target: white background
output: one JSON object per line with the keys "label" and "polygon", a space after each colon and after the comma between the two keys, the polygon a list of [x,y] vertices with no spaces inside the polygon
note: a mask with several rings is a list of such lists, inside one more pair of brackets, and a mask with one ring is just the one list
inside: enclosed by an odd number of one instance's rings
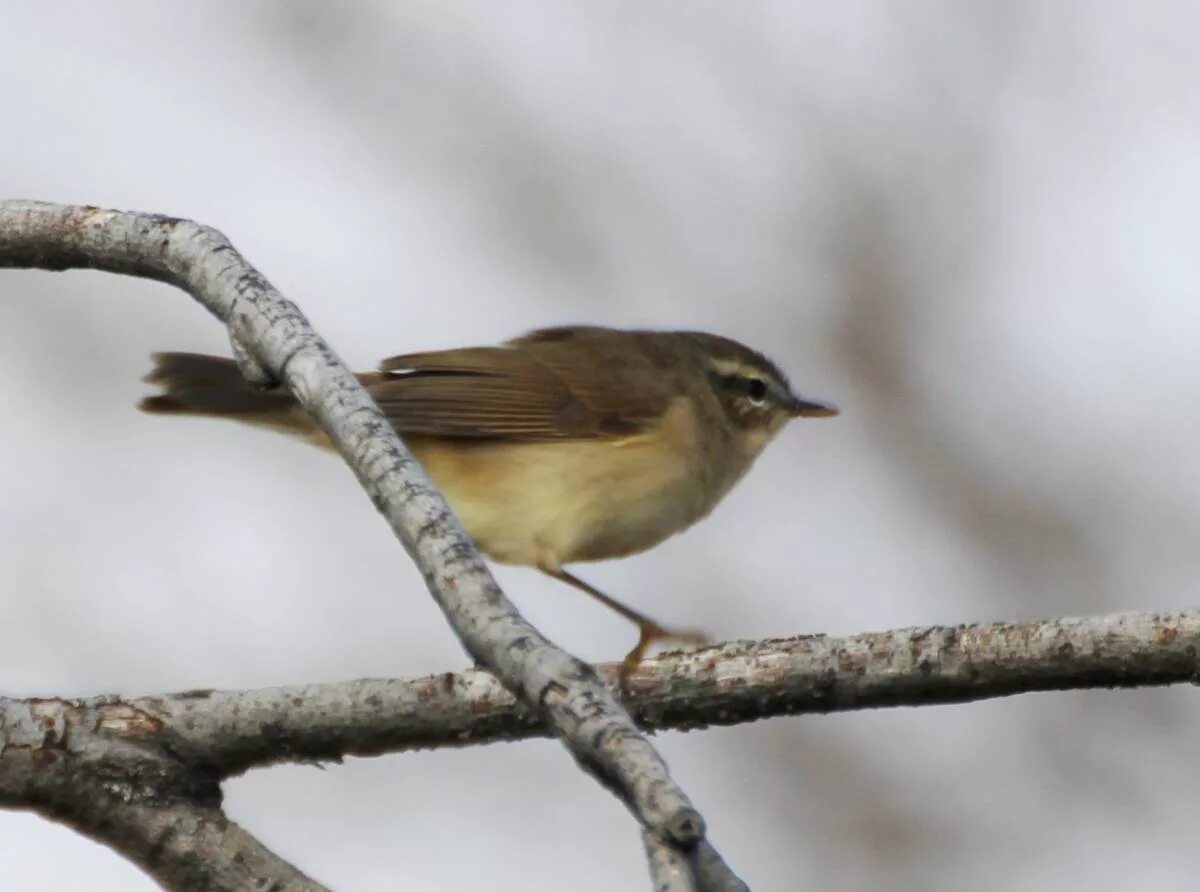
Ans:
{"label": "white background", "polygon": [[[0,7],[0,195],[140,209],[191,217],[221,227],[359,369],[396,352],[499,340],[534,327],[569,322],[711,329],[746,341],[781,361],[800,390],[841,404],[841,419],[794,424],[710,519],[647,555],[582,570],[584,577],[665,620],[733,639],[1194,605],[1200,571],[1197,212],[1200,202],[1200,13],[1193,3],[192,3],[2,3]],[[280,437],[217,422],[146,417],[134,411],[151,350],[225,351],[221,329],[181,292],[115,275],[1,271],[0,296],[0,692],[17,696],[252,686],[439,672],[467,663],[404,554],[339,462]],[[1198,693],[1183,690],[1032,695],[993,703],[781,720],[657,739],[679,780],[706,814],[716,845],[756,890],[1182,888],[1191,884],[1200,804]],[[647,887],[635,823],[551,741],[257,771],[226,785],[228,812],[311,875],[341,890],[563,889],[586,892]],[[26,813],[0,813],[0,888],[140,890],[153,884],[114,853]],[[617,659],[631,644],[631,628],[584,598],[529,571],[500,568],[499,577],[531,621],[585,659]]]}

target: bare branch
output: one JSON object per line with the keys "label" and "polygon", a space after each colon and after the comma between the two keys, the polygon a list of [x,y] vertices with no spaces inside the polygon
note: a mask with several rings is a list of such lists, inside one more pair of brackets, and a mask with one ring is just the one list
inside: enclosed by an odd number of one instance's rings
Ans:
{"label": "bare branch", "polygon": [[732,872],[707,840],[703,841],[688,853],[681,853],[650,832],[643,830],[643,843],[649,863],[654,892],[749,892],[749,887]]}
{"label": "bare branch", "polygon": [[695,877],[687,858],[681,852],[669,846],[653,833],[643,830],[642,834],[644,846],[649,864],[654,892],[694,892],[697,888]]}
{"label": "bare branch", "polygon": [[[550,734],[543,721],[483,670],[409,680],[374,680],[245,691],[200,691],[134,698],[100,697],[81,700],[0,698],[0,806],[35,808],[126,851],[166,884],[179,879],[188,855],[204,846],[245,852],[241,867],[261,875],[293,871],[217,812],[218,781],[248,769],[282,761],[333,760],[427,747],[460,746]],[[1200,610],[1169,613],[1130,613],[1079,619],[907,629],[839,638],[818,636],[727,644],[690,653],[667,654],[643,664],[630,680],[632,709],[643,727],[657,730],[744,722],[778,715],[977,700],[1034,691],[1195,683],[1200,672]],[[648,833],[644,839],[657,889],[745,890],[706,841],[684,854]],[[614,679],[616,664],[600,669]]]}
{"label": "bare branch", "polygon": [[216,807],[204,807],[185,801],[166,804],[106,804],[98,825],[90,828],[78,824],[78,813],[72,809],[71,825],[101,842],[109,844],[144,869],[165,888],[189,890],[227,890],[276,889],[291,892],[326,892],[326,887],[314,881],[266,848],[255,838]]}
{"label": "bare branch", "polygon": [[24,201],[0,201],[0,266],[48,269],[93,268],[161,280],[187,291],[228,326],[231,339],[239,345],[239,363],[258,384],[273,378],[286,384],[327,433],[424,574],[429,589],[471,656],[491,669],[533,709],[541,711],[581,765],[625,802],[646,828],[687,851],[704,838],[704,820],[670,776],[665,763],[589,666],[559,649],[523,619],[496,584],[472,543],[370,397],[294,304],[286,299],[215,230],[189,221],[154,215]]}
{"label": "bare branch", "polygon": [[[1128,613],[1089,618],[906,629],[840,638],[817,636],[730,643],[688,653],[671,653],[643,663],[631,678],[628,705],[642,727],[656,731],[742,723],[775,716],[980,700],[1034,691],[1194,684],[1200,671],[1200,610],[1169,613]],[[277,762],[332,760],[424,748],[464,746],[550,735],[543,722],[486,671],[473,669],[412,680],[361,680],[329,684],[240,691],[199,691],[132,698],[108,696],[83,700],[0,699],[0,745],[8,728],[53,725],[165,750],[214,781]],[[9,756],[0,748],[0,778]],[[599,669],[615,679],[616,663]]]}
{"label": "bare branch", "polygon": [[222,813],[216,776],[194,752],[184,757],[189,745],[153,717],[111,698],[96,698],[82,702],[51,699],[0,702],[0,807],[28,807],[119,851],[169,889],[201,890],[282,889],[316,892],[324,888],[274,854]]}

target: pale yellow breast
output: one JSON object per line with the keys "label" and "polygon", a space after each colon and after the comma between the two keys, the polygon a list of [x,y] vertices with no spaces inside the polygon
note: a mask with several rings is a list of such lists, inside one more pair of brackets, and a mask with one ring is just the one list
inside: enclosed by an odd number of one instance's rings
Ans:
{"label": "pale yellow breast", "polygon": [[618,557],[649,548],[704,516],[728,487],[716,484],[702,450],[696,450],[695,417],[682,399],[671,408],[654,432],[620,440],[593,440],[541,443],[467,443],[410,436],[408,442],[476,543],[495,560],[554,569],[565,563]]}

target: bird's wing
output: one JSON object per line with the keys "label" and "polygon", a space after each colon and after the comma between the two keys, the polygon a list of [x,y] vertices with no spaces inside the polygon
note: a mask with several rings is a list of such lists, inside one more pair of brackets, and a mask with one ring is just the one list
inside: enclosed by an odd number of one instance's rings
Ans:
{"label": "bird's wing", "polygon": [[579,328],[538,331],[502,346],[457,349],[392,357],[380,363],[380,375],[370,376],[369,390],[398,432],[465,439],[525,442],[625,437],[645,431],[666,411],[672,394],[669,379],[639,355],[613,361],[611,331]]}

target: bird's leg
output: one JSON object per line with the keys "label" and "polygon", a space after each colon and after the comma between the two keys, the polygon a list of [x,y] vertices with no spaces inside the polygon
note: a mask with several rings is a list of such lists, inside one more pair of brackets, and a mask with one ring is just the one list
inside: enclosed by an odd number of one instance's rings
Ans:
{"label": "bird's leg", "polygon": [[618,676],[620,684],[624,687],[626,680],[641,661],[652,644],[658,641],[677,641],[683,643],[702,645],[708,643],[709,637],[701,631],[667,629],[654,620],[632,609],[561,568],[542,568],[545,573],[582,591],[637,625],[639,629],[639,641],[622,661]]}

